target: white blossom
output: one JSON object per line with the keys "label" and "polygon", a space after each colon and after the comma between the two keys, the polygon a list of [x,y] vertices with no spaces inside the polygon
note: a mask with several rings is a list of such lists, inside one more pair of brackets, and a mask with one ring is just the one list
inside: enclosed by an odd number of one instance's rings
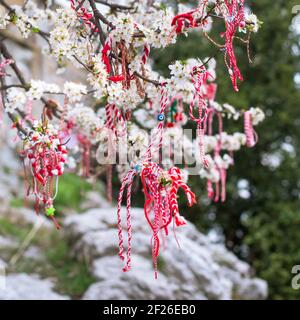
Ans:
{"label": "white blossom", "polygon": [[70,102],[73,102],[80,101],[83,95],[87,94],[87,89],[85,85],[79,84],[72,82],[66,82],[64,85],[63,93],[69,98]]}
{"label": "white blossom", "polygon": [[49,93],[54,94],[59,92],[59,87],[55,84],[47,84],[46,82],[39,80],[31,80],[30,84],[30,88],[26,94],[27,95],[29,99],[33,100],[36,99],[40,99],[44,93]]}
{"label": "white blossom", "polygon": [[8,101],[6,104],[6,112],[10,112],[11,113],[15,111],[17,109],[23,110],[24,108],[24,104],[26,103],[27,99],[25,94],[24,91],[21,90],[17,88],[11,88],[7,90],[7,97]]}
{"label": "white blossom", "polygon": [[5,14],[0,16],[0,29],[5,29],[9,22],[9,16],[6,12]]}
{"label": "white blossom", "polygon": [[259,108],[253,108],[253,107],[249,110],[251,113],[253,125],[257,125],[265,119],[265,115],[263,111]]}

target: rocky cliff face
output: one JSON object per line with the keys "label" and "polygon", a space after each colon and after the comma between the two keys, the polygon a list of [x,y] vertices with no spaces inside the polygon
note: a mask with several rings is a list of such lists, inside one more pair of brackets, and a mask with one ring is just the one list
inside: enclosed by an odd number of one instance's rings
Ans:
{"label": "rocky cliff face", "polygon": [[91,266],[90,270],[97,280],[95,284],[91,285],[84,295],[83,299],[264,299],[267,295],[267,285],[263,280],[251,277],[250,267],[232,254],[222,245],[211,243],[206,236],[202,234],[189,222],[186,227],[176,228],[176,235],[180,249],[171,231],[169,238],[165,238],[165,247],[161,250],[158,281],[154,279],[154,275],[151,257],[151,234],[142,209],[133,209],[132,213],[133,217],[133,269],[126,273],[121,272],[122,266],[117,254],[118,250],[117,246],[118,242],[116,226],[116,208],[96,209],[90,210],[83,214],[70,216],[65,221],[65,229],[72,249],[71,254],[80,261],[86,262]]}

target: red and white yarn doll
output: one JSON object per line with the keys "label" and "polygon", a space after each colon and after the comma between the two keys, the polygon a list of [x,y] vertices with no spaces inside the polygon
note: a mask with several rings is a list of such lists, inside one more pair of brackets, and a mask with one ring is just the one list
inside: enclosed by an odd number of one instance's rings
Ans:
{"label": "red and white yarn doll", "polygon": [[67,151],[66,147],[62,145],[59,139],[57,130],[52,126],[47,124],[47,120],[35,125],[29,133],[28,137],[23,140],[24,148],[22,154],[28,161],[28,165],[32,174],[33,186],[32,185],[33,193],[36,198],[36,203],[35,208],[37,213],[39,213],[39,207],[41,203],[44,206],[46,215],[52,219],[58,230],[60,227],[55,218],[55,209],[53,203],[58,191],[58,178],[64,173],[64,167],[67,157]]}

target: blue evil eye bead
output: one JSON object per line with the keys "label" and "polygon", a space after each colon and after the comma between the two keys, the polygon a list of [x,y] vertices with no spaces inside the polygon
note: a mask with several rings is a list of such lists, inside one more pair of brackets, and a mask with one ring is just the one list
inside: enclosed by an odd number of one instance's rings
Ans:
{"label": "blue evil eye bead", "polygon": [[141,170],[141,165],[140,164],[136,164],[134,167],[134,169],[138,174]]}
{"label": "blue evil eye bead", "polygon": [[164,114],[160,114],[157,116],[157,120],[160,121],[164,121],[165,119],[165,115]]}

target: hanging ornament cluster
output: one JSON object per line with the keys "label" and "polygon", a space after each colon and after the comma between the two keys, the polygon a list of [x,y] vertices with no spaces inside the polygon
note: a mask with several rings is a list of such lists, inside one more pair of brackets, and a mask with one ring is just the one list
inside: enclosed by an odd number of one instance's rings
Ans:
{"label": "hanging ornament cluster", "polygon": [[[134,181],[139,180],[145,198],[144,207],[145,220],[152,231],[152,256],[156,278],[161,238],[168,235],[170,226],[179,227],[186,223],[179,211],[178,192],[182,189],[190,206],[196,203],[196,197],[187,184],[190,167],[187,161],[176,163],[174,159],[182,142],[186,145],[188,155],[196,160],[199,177],[206,179],[208,196],[211,200],[224,202],[226,198],[226,182],[228,169],[234,164],[233,153],[242,146],[253,147],[259,139],[253,127],[265,118],[263,112],[257,108],[239,111],[227,104],[220,105],[215,100],[216,92],[214,59],[177,61],[170,65],[170,78],[166,79],[152,69],[149,57],[151,48],[164,48],[176,42],[178,36],[191,30],[199,30],[222,52],[234,90],[238,92],[238,82],[243,80],[235,55],[234,41],[238,40],[247,45],[247,52],[250,61],[249,47],[250,33],[258,31],[260,23],[256,16],[246,12],[244,0],[201,0],[194,10],[183,5],[183,10],[175,14],[171,7],[163,9],[149,1],[139,1],[134,4],[134,10],[116,4],[110,15],[104,16],[93,1],[70,0],[70,8],[47,9],[47,17],[55,17],[49,32],[36,32],[47,38],[51,47],[49,54],[55,58],[60,68],[70,62],[87,72],[87,85],[66,81],[61,89],[58,85],[31,79],[28,83],[1,42],[0,78],[2,89],[2,104],[19,132],[24,147],[22,153],[27,170],[30,174],[30,188],[36,199],[36,212],[42,204],[46,213],[59,229],[55,216],[54,200],[58,191],[58,178],[63,174],[66,161],[72,159],[83,177],[90,178],[99,177],[99,171],[106,174],[108,199],[112,200],[112,179],[116,170],[121,182],[117,206],[119,256],[124,262],[123,271],[130,271],[132,264],[131,256],[132,244],[131,203]],[[236,120],[244,116],[244,133],[237,132],[230,134],[224,131],[224,118]],[[214,17],[225,26],[220,36],[224,43],[220,44],[207,33]],[[39,20],[38,15],[27,19],[30,23],[22,24],[22,15],[18,18],[20,33],[26,38]],[[113,153],[120,157],[122,147],[134,155],[126,164],[112,163],[105,155]],[[32,112],[35,100],[41,100],[45,106],[41,122],[36,122]],[[188,137],[183,132],[189,120],[197,128],[196,136]],[[122,203],[125,192],[127,242],[124,241]],[[20,84],[11,83],[5,69],[10,65]],[[49,94],[64,96],[62,107],[57,100],[48,99]],[[167,146],[170,155],[169,159],[162,159],[163,149]],[[59,124],[57,128],[47,122],[59,118]],[[144,132],[151,129],[153,133],[149,139],[144,138]],[[26,6],[14,11],[28,14]],[[176,140],[171,146],[166,143],[167,137]],[[238,33],[248,34],[245,40]],[[93,95],[94,100],[88,99],[89,95]]]}
{"label": "hanging ornament cluster", "polygon": [[152,162],[146,162],[141,165],[136,165],[134,171],[130,171],[127,175],[122,184],[119,195],[118,203],[119,255],[122,260],[125,260],[123,235],[121,213],[121,205],[123,194],[126,188],[127,194],[126,202],[127,218],[127,228],[128,236],[126,258],[126,262],[123,271],[129,271],[131,268],[131,246],[132,236],[131,215],[130,211],[131,207],[131,196],[133,179],[136,175],[140,175],[141,180],[145,197],[144,212],[147,221],[152,231],[152,254],[155,273],[157,279],[157,261],[159,253],[160,242],[159,237],[159,232],[163,231],[167,237],[169,226],[173,220],[177,227],[182,226],[186,224],[185,219],[180,215],[177,198],[179,188],[182,188],[187,197],[188,205],[191,206],[197,201],[195,195],[188,186],[182,179],[182,175],[180,169],[176,167],[172,167],[167,171],[163,170],[160,166]]}
{"label": "hanging ornament cluster", "polygon": [[36,123],[24,141],[22,156],[27,160],[28,166],[32,176],[32,191],[36,199],[36,211],[38,214],[40,205],[44,206],[46,215],[52,219],[58,229],[61,228],[60,227],[55,218],[55,212],[56,210],[53,203],[58,191],[58,178],[64,173],[64,167],[67,157],[67,151],[66,147],[62,145],[58,135],[58,131],[44,119],[41,123]]}
{"label": "hanging ornament cluster", "polygon": [[228,70],[232,83],[234,90],[238,92],[237,80],[243,81],[243,78],[239,69],[237,63],[233,46],[234,37],[240,27],[244,28],[246,24],[245,20],[244,7],[244,0],[233,0],[229,1],[224,1],[225,10],[224,17],[226,29],[225,34],[224,60]]}
{"label": "hanging ornament cluster", "polygon": [[[224,60],[230,76],[234,90],[238,92],[237,80],[243,81],[243,77],[238,67],[234,50],[234,39],[238,39],[247,45],[247,50],[249,61],[251,62],[249,50],[250,36],[253,30],[252,21],[247,21],[245,15],[245,7],[244,0],[232,0],[216,1],[208,10],[205,14],[205,9],[208,5],[208,0],[200,1],[198,7],[195,9],[186,13],[182,13],[174,17],[172,24],[177,34],[184,32],[189,29],[194,28],[201,28],[208,39],[210,41],[216,46],[224,52]],[[225,44],[219,44],[209,36],[205,29],[211,12],[215,12],[216,16],[224,20],[226,30],[219,35],[225,40]],[[236,35],[238,31],[246,32],[247,28],[249,32],[247,39],[243,39]]]}

